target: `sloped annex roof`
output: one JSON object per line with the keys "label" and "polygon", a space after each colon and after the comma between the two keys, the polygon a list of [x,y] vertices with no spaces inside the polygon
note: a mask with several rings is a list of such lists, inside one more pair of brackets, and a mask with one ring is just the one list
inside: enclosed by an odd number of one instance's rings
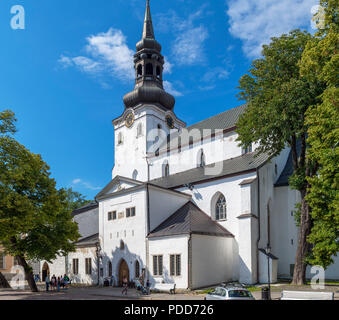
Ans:
{"label": "sloped annex roof", "polygon": [[98,203],[94,201],[92,201],[92,202],[84,206],[73,211],[71,215],[73,216],[73,217],[82,213],[87,212],[91,210],[98,209]]}
{"label": "sloped annex roof", "polygon": [[81,247],[93,246],[97,244],[99,241],[99,234],[97,233],[90,236],[80,239],[76,244],[76,246]]}
{"label": "sloped annex roof", "polygon": [[234,237],[234,235],[227,230],[212,219],[191,201],[189,201],[166,220],[151,232],[148,236],[148,238],[154,238],[158,237],[179,235],[188,234],[196,234],[213,236],[222,237]]}
{"label": "sloped annex roof", "polygon": [[[267,162],[271,157],[267,154],[260,154],[259,156],[257,152],[252,152],[238,157],[229,159],[203,167],[196,168],[165,177],[160,178],[149,181],[153,184],[166,188],[177,188],[189,184],[193,184],[211,180],[228,176],[238,174],[248,171],[253,171],[260,167]],[[206,175],[205,170],[211,168],[217,165],[218,166],[222,166],[222,170],[218,174],[212,175]]]}

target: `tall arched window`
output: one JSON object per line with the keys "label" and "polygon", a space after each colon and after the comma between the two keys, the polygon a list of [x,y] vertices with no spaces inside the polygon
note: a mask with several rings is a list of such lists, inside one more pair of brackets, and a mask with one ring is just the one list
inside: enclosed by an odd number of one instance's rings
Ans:
{"label": "tall arched window", "polygon": [[135,263],[135,277],[137,280],[140,276],[140,265],[138,259]]}
{"label": "tall arched window", "polygon": [[108,267],[107,265],[108,269],[108,276],[111,277],[112,277],[112,264],[110,260],[108,263]]}
{"label": "tall arched window", "polygon": [[163,164],[163,177],[168,177],[170,174],[170,169],[168,161],[166,160]]}
{"label": "tall arched window", "polygon": [[205,155],[203,149],[202,149],[198,152],[197,163],[197,167],[204,167],[206,164],[206,160]]}
{"label": "tall arched window", "polygon": [[150,63],[149,62],[146,66],[146,75],[153,75],[153,65]]}
{"label": "tall arched window", "polygon": [[226,200],[224,196],[222,195],[220,195],[216,203],[215,210],[215,218],[217,221],[220,220],[226,220],[227,216],[227,211]]}

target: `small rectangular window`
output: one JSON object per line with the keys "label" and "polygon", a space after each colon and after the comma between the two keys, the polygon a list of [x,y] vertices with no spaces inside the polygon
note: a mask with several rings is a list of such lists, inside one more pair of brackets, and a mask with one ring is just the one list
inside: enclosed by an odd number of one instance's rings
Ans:
{"label": "small rectangular window", "polygon": [[73,259],[73,274],[76,275],[78,274],[79,270],[79,259]]}
{"label": "small rectangular window", "polygon": [[163,256],[161,255],[156,255],[158,256],[153,256],[153,275],[156,276],[162,276],[163,274]]}
{"label": "small rectangular window", "polygon": [[180,276],[181,274],[181,255],[170,255],[170,275],[173,276]]}
{"label": "small rectangular window", "polygon": [[117,217],[116,212],[117,211],[111,211],[113,212],[108,212],[108,221],[116,220]]}
{"label": "small rectangular window", "polygon": [[136,208],[134,207],[130,208],[127,208],[126,211],[126,216],[127,218],[132,217],[134,217],[136,214]]}
{"label": "small rectangular window", "polygon": [[90,258],[86,258],[85,261],[85,271],[87,275],[91,275],[92,273],[92,259]]}

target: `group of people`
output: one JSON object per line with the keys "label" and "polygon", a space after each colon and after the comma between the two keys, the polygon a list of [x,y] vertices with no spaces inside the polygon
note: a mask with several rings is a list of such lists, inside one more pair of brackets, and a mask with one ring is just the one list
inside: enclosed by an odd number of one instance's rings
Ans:
{"label": "group of people", "polygon": [[51,291],[57,291],[59,292],[61,288],[63,289],[67,289],[70,282],[70,281],[69,277],[65,274],[64,276],[56,277],[54,274],[50,279],[50,276],[48,274],[45,279],[46,287],[46,291],[49,291],[49,288],[51,288]]}

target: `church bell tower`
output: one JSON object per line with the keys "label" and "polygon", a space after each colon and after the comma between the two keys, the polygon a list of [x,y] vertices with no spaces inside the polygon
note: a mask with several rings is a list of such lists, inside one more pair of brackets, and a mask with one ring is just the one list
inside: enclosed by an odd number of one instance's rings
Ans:
{"label": "church bell tower", "polygon": [[[155,38],[150,8],[150,1],[147,0],[145,18],[143,28],[142,38],[136,45],[136,52],[134,56],[135,80],[135,86],[133,90],[125,95],[123,99],[124,105],[124,113],[118,118],[113,121],[115,132],[115,165],[112,174],[113,178],[118,175],[146,182],[149,177],[148,157],[152,146],[155,140],[149,138],[155,132],[161,132],[161,139],[167,138],[172,130],[178,130],[186,125],[183,121],[179,120],[174,113],[175,98],[164,89],[163,74],[165,61],[161,53],[162,47]],[[154,138],[160,139],[160,135]]]}

